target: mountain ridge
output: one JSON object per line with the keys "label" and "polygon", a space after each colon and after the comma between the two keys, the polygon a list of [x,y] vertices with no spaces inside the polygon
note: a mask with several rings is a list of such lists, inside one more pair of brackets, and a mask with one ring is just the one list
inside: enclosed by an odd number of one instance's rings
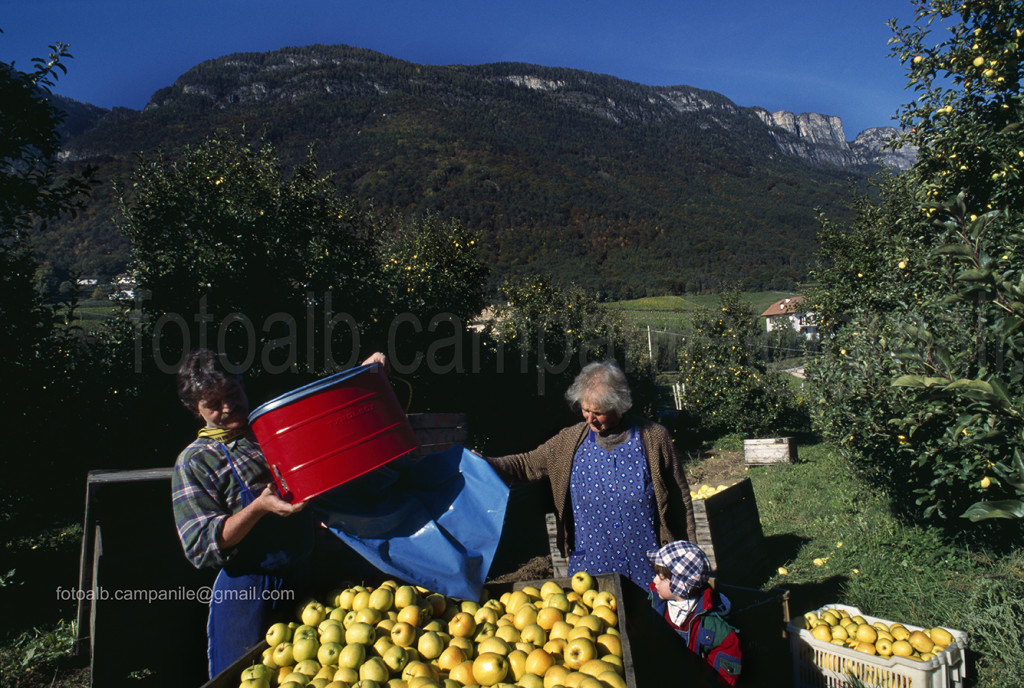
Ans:
{"label": "mountain ridge", "polygon": [[65,158],[72,164],[98,161],[121,174],[134,153],[195,143],[214,131],[259,128],[288,164],[302,158],[315,140],[322,168],[335,174],[341,193],[402,212],[438,212],[458,219],[486,236],[484,256],[495,269],[495,279],[532,271],[554,272],[611,296],[707,290],[732,282],[752,287],[791,287],[805,276],[813,258],[817,212],[822,208],[841,216],[852,189],[885,164],[898,171],[907,165],[907,151],[883,152],[883,142],[897,130],[873,127],[847,143],[838,117],[814,114],[770,113],[761,108],[739,106],[717,92],[686,86],[648,86],[602,74],[510,62],[468,66],[424,66],[360,48],[318,45],[259,53],[236,53],[200,63],[157,92],[142,110],[105,111],[92,128],[65,139]]}

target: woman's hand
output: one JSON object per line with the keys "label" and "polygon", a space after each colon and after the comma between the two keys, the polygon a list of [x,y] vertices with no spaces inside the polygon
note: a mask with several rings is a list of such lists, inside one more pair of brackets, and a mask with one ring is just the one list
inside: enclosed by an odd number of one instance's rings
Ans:
{"label": "woman's hand", "polygon": [[265,513],[273,513],[282,516],[287,516],[302,510],[305,506],[305,502],[298,504],[293,504],[282,499],[270,485],[267,485],[256,501],[259,505],[259,509]]}
{"label": "woman's hand", "polygon": [[224,522],[221,530],[217,535],[218,546],[223,550],[227,550],[238,545],[249,533],[255,525],[264,515],[271,513],[283,516],[288,516],[302,510],[306,504],[292,504],[279,497],[269,484],[260,495],[240,511],[228,517]]}
{"label": "woman's hand", "polygon": [[369,365],[374,363],[378,363],[383,367],[384,371],[387,375],[390,375],[390,368],[386,356],[380,352],[376,352],[363,361],[362,365]]}

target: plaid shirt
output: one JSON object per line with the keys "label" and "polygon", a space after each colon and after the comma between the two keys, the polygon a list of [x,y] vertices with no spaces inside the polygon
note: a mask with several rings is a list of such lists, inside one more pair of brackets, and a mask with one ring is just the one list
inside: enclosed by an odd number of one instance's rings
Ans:
{"label": "plaid shirt", "polygon": [[217,534],[221,532],[226,519],[244,508],[242,489],[220,446],[226,447],[238,473],[255,495],[259,495],[272,478],[263,454],[255,440],[247,435],[224,445],[208,439],[198,438],[183,450],[176,460],[172,481],[172,503],[176,527],[186,556],[196,568],[222,567],[235,552],[223,552],[217,543]]}

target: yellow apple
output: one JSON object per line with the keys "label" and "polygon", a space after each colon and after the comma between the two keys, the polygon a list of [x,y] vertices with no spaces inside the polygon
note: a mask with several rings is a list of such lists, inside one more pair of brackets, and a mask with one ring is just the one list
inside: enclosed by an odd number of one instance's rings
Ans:
{"label": "yellow apple", "polygon": [[367,656],[367,646],[359,643],[351,643],[344,646],[339,652],[336,663],[339,668],[345,668],[356,669],[363,664]]}
{"label": "yellow apple", "polygon": [[577,625],[570,630],[566,636],[567,641],[572,641],[573,639],[582,637],[593,640],[594,639],[594,635],[590,628]]}
{"label": "yellow apple", "polygon": [[573,670],[578,670],[584,663],[597,657],[598,651],[596,646],[593,641],[588,638],[580,637],[568,641],[563,653],[564,663],[567,667]]}
{"label": "yellow apple", "polygon": [[396,588],[394,593],[393,606],[399,609],[418,603],[418,594],[411,585],[403,585]]}
{"label": "yellow apple", "polygon": [[518,680],[516,685],[522,688],[543,688],[543,679],[535,674],[526,673]]}
{"label": "yellow apple", "polygon": [[473,616],[469,612],[462,611],[455,615],[448,624],[448,632],[455,637],[469,637],[473,635],[476,629],[476,622]]}
{"label": "yellow apple", "polygon": [[495,632],[495,637],[502,639],[511,645],[519,641],[521,635],[519,630],[513,624],[508,624],[504,625],[500,625]]}
{"label": "yellow apple", "polygon": [[354,611],[358,611],[368,606],[371,593],[364,589],[359,591],[358,591],[352,600],[352,605],[351,609]]}
{"label": "yellow apple", "polygon": [[466,686],[474,684],[475,680],[473,674],[473,662],[467,660],[452,668],[449,672],[449,678],[457,682],[462,685]]}
{"label": "yellow apple", "polygon": [[477,645],[477,650],[478,654],[491,653],[506,656],[511,652],[511,648],[507,642],[496,636],[483,639]]}
{"label": "yellow apple", "polygon": [[288,686],[292,684],[300,686],[305,686],[309,684],[310,678],[304,674],[294,671],[281,678],[279,685],[282,686]]}
{"label": "yellow apple", "polygon": [[504,681],[509,671],[508,661],[506,657],[492,652],[481,652],[473,662],[472,672],[475,681],[482,686],[492,686],[500,682]]}
{"label": "yellow apple", "polygon": [[295,664],[292,652],[292,644],[286,641],[280,643],[275,646],[272,656],[274,663],[279,667],[289,667]]}
{"label": "yellow apple", "polygon": [[450,645],[445,648],[437,658],[436,664],[441,671],[450,672],[453,668],[466,661],[467,657],[461,648],[456,645]]}
{"label": "yellow apple", "polygon": [[474,615],[474,620],[478,625],[482,623],[487,622],[496,625],[500,614],[492,607],[483,606]]}
{"label": "yellow apple", "polygon": [[392,608],[394,601],[394,593],[391,588],[382,586],[374,590],[370,595],[368,602],[368,607],[379,611],[384,612]]}
{"label": "yellow apple", "polygon": [[549,630],[548,635],[549,639],[563,638],[568,640],[568,634],[572,631],[573,627],[568,623],[564,621],[556,621]]}
{"label": "yellow apple", "polygon": [[315,628],[322,621],[326,618],[327,614],[323,604],[315,600],[306,604],[301,613],[300,617],[303,624],[311,626]]}
{"label": "yellow apple", "polygon": [[390,634],[392,642],[397,645],[404,647],[410,647],[415,644],[417,637],[417,630],[415,626],[403,621],[399,621],[393,627]]}
{"label": "yellow apple", "polygon": [[397,620],[415,627],[419,627],[423,621],[423,609],[418,605],[414,604],[403,607],[398,611]]}
{"label": "yellow apple", "polygon": [[613,593],[609,591],[601,591],[594,597],[594,607],[601,606],[606,606],[615,612],[617,609],[617,601]]}
{"label": "yellow apple", "polygon": [[290,641],[292,637],[292,629],[285,623],[279,622],[270,626],[266,634],[266,642],[272,647],[284,642]]}
{"label": "yellow apple", "polygon": [[294,668],[294,671],[305,675],[311,679],[319,673],[321,666],[317,659],[307,659],[297,662]]}
{"label": "yellow apple", "polygon": [[544,645],[548,639],[548,633],[539,625],[535,623],[523,627],[520,632],[520,639],[524,642],[530,643],[539,647]]}
{"label": "yellow apple", "polygon": [[349,667],[339,667],[335,673],[333,679],[335,681],[342,681],[346,683],[353,684],[357,683],[359,679],[357,668]]}
{"label": "yellow apple", "polygon": [[301,637],[294,640],[292,649],[294,661],[297,663],[310,659],[315,659],[319,650],[319,641],[315,638],[305,637]]}
{"label": "yellow apple", "polygon": [[421,634],[417,641],[417,649],[421,656],[425,660],[433,660],[440,656],[445,648],[445,644],[435,631],[428,631]]}
{"label": "yellow apple", "polygon": [[512,650],[507,657],[509,668],[509,673],[511,678],[517,681],[526,673],[525,668],[525,663],[528,655],[524,652],[520,650]]}
{"label": "yellow apple", "polygon": [[542,677],[550,667],[555,666],[555,658],[543,649],[538,648],[529,653],[524,664],[525,673],[534,674]]}
{"label": "yellow apple", "polygon": [[622,657],[622,652],[621,637],[605,633],[597,637],[595,642],[600,652],[604,654],[610,654]]}
{"label": "yellow apple", "polygon": [[544,607],[537,611],[536,622],[543,630],[550,631],[556,622],[564,621],[564,615],[562,611],[552,607]]}
{"label": "yellow apple", "polygon": [[337,659],[343,647],[339,642],[328,642],[321,644],[317,652],[316,659],[322,665],[337,665]]}
{"label": "yellow apple", "polygon": [[408,651],[403,647],[396,645],[392,645],[385,650],[381,657],[385,664],[392,673],[399,674],[402,672],[409,661]]}
{"label": "yellow apple", "polygon": [[591,614],[604,622],[606,628],[612,628],[618,626],[618,615],[616,611],[605,605],[601,605],[594,608]]}
{"label": "yellow apple", "polygon": [[463,637],[453,637],[449,643],[449,647],[457,647],[461,649],[467,659],[472,659],[476,653],[475,650],[475,643],[471,638]]}
{"label": "yellow apple", "polygon": [[572,609],[572,605],[564,593],[559,592],[559,593],[550,594],[544,598],[544,605],[548,607],[553,607],[558,609],[567,614]]}
{"label": "yellow apple", "polygon": [[404,680],[409,681],[415,677],[424,676],[430,677],[437,681],[439,675],[434,667],[428,663],[417,660],[410,660],[402,672],[401,677]]}
{"label": "yellow apple", "polygon": [[546,580],[541,586],[539,593],[542,600],[553,594],[564,594],[563,590],[559,584],[551,580]]}
{"label": "yellow apple", "polygon": [[516,614],[519,610],[525,606],[530,606],[530,598],[526,593],[521,590],[517,590],[510,593],[508,598],[505,602],[505,608],[509,613]]}
{"label": "yellow apple", "polygon": [[554,665],[543,675],[543,684],[544,688],[554,688],[557,686],[564,686],[566,679],[570,673],[569,669],[561,665]]}
{"label": "yellow apple", "polygon": [[586,571],[577,571],[571,578],[570,584],[573,591],[580,595],[594,587],[595,581],[592,575]]}
{"label": "yellow apple", "polygon": [[371,646],[376,638],[376,632],[374,627],[365,623],[355,623],[345,630],[345,640],[346,644],[357,643]]}
{"label": "yellow apple", "polygon": [[567,641],[563,638],[555,638],[550,640],[544,644],[543,649],[550,654],[561,656],[563,656],[567,643]]}
{"label": "yellow apple", "polygon": [[513,624],[520,632],[524,627],[537,622],[538,610],[531,605],[526,604],[520,607],[515,613],[513,617]]}
{"label": "yellow apple", "polygon": [[616,667],[600,659],[595,658],[584,662],[579,668],[579,671],[584,674],[596,677],[606,672],[615,672]]}
{"label": "yellow apple", "polygon": [[360,680],[372,680],[384,683],[388,680],[389,674],[389,669],[381,657],[369,657],[358,669]]}

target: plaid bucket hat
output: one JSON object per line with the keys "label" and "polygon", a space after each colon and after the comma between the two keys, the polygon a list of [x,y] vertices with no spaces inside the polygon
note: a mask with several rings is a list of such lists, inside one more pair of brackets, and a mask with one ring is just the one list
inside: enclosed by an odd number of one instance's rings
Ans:
{"label": "plaid bucket hat", "polygon": [[687,598],[707,585],[710,575],[710,564],[706,555],[697,544],[687,541],[681,540],[667,544],[660,548],[647,551],[647,557],[653,564],[663,566],[671,572],[669,587],[672,593],[682,598]]}

